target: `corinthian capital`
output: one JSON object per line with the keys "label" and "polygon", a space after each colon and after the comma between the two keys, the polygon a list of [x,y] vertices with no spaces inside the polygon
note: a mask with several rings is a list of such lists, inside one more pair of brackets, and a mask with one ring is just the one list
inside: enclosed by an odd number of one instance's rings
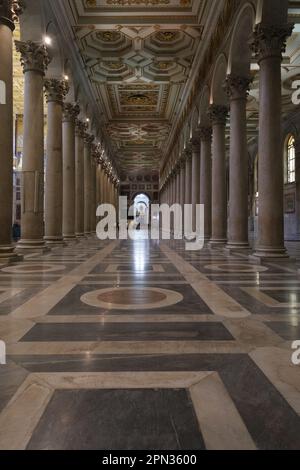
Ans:
{"label": "corinthian capital", "polygon": [[253,80],[249,77],[244,77],[232,75],[228,75],[225,81],[224,86],[225,91],[227,95],[231,100],[242,99],[246,99],[248,95],[252,81]]}
{"label": "corinthian capital", "polygon": [[23,67],[24,73],[30,71],[35,71],[41,73],[43,76],[51,60],[48,54],[46,46],[41,44],[30,41],[23,42],[21,41],[15,41],[17,51],[21,54],[21,64]]}
{"label": "corinthian capital", "polygon": [[227,106],[219,105],[211,105],[208,110],[208,115],[213,125],[223,125],[225,126],[228,115],[228,110]]}
{"label": "corinthian capital", "polygon": [[286,43],[287,39],[292,33],[294,26],[293,24],[277,25],[268,25],[261,23],[256,25],[250,44],[252,50],[258,62],[269,57],[279,57],[281,58],[286,49]]}
{"label": "corinthian capital", "polygon": [[53,79],[47,79],[44,83],[46,98],[47,102],[53,102],[51,101],[57,102],[62,104],[69,90],[69,83],[63,80]]}
{"label": "corinthian capital", "polygon": [[76,135],[82,138],[84,138],[86,132],[88,127],[88,125],[87,123],[82,121],[78,119],[76,119],[76,126],[75,131]]}
{"label": "corinthian capital", "polygon": [[7,25],[13,32],[14,28],[14,22],[18,20],[19,15],[23,12],[24,4],[22,0],[0,0],[0,23]]}
{"label": "corinthian capital", "polygon": [[63,122],[75,122],[76,118],[79,114],[80,112],[80,108],[78,104],[66,103],[64,103],[63,110]]}
{"label": "corinthian capital", "polygon": [[93,137],[95,136],[88,133],[85,133],[84,140],[84,142],[85,144],[90,146],[93,142],[95,137]]}
{"label": "corinthian capital", "polygon": [[210,127],[201,126],[200,128],[199,126],[199,133],[200,141],[207,142],[211,141],[212,137],[212,128]]}

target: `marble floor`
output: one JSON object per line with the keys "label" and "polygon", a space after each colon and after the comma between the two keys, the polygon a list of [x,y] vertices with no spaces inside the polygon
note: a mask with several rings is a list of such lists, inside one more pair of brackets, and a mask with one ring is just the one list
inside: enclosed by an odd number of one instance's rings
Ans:
{"label": "marble floor", "polygon": [[0,366],[0,449],[121,449],[125,450],[280,449],[300,449],[300,367],[292,364],[292,342],[300,339],[300,243],[289,244],[292,260],[254,265],[245,253],[229,254],[217,249],[194,252],[186,251],[184,242],[156,242],[143,240],[103,242],[91,238],[41,255],[30,255],[21,263],[0,267],[0,340],[5,341],[7,349],[7,364]]}

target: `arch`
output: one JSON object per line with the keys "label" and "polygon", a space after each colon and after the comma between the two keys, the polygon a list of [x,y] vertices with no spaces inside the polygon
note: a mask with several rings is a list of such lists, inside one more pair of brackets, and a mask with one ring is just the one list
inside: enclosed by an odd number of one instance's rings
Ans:
{"label": "arch", "polygon": [[221,105],[228,105],[228,99],[225,92],[224,88],[224,84],[227,74],[227,58],[223,52],[217,59],[212,78],[211,89],[210,104]]}
{"label": "arch", "polygon": [[244,5],[237,16],[231,39],[227,73],[242,77],[246,77],[250,76],[251,54],[251,50],[249,46],[249,40],[254,28],[255,20],[255,11],[252,5],[248,3]]}

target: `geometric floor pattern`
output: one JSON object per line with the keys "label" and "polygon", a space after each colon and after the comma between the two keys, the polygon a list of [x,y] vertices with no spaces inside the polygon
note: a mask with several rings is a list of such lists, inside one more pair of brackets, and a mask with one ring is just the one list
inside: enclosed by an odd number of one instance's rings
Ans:
{"label": "geometric floor pattern", "polygon": [[27,256],[24,262],[0,267],[0,340],[5,341],[7,349],[7,364],[0,367],[0,449],[101,449],[186,450],[217,449],[300,449],[300,367],[292,364],[292,342],[300,339],[300,245],[295,243],[288,246],[292,260],[255,265],[245,253],[233,254],[207,248],[197,252],[186,251],[184,243],[179,241],[161,242],[143,240],[102,242],[90,237],[80,243],[57,248],[46,254]]}

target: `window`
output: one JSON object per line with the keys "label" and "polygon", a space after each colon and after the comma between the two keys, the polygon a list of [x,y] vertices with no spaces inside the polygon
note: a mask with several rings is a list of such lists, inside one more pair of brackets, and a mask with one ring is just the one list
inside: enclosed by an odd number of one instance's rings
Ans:
{"label": "window", "polygon": [[296,181],[296,164],[295,166],[296,161],[295,146],[295,140],[294,136],[290,136],[288,139],[287,144],[287,148],[286,169],[286,183],[288,184],[295,183]]}

